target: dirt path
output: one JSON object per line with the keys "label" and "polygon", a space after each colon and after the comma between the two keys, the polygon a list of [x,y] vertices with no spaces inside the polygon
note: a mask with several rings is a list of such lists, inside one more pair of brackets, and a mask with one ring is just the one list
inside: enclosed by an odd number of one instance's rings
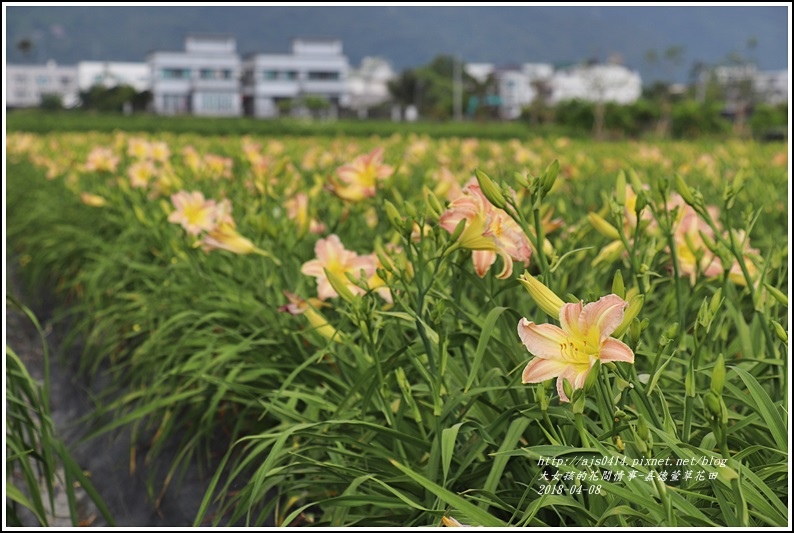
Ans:
{"label": "dirt path", "polygon": [[[147,489],[147,477],[154,475],[157,492],[162,485],[165,471],[178,451],[175,445],[167,445],[157,463],[166,466],[146,465],[139,459],[135,474],[130,474],[131,435],[128,427],[106,434],[86,442],[80,442],[90,429],[89,424],[77,422],[84,416],[95,410],[94,400],[101,388],[101,382],[87,384],[85,379],[77,375],[75,364],[80,354],[81,346],[75,346],[67,353],[62,353],[60,346],[68,330],[64,325],[54,323],[51,314],[53,302],[31,297],[25,290],[14,264],[10,258],[6,265],[7,292],[32,309],[43,327],[51,355],[51,413],[58,437],[67,445],[76,461],[90,477],[111,513],[117,526],[140,527],[191,527],[213,471],[189,466],[180,484],[169,488],[157,508]],[[7,305],[5,312],[7,345],[17,353],[34,379],[43,379],[44,361],[42,343],[37,330],[28,318],[13,306]],[[78,490],[78,517],[80,525],[101,527],[108,525],[85,492]],[[61,487],[57,492],[55,515],[49,525],[65,527],[71,526],[65,494]],[[38,525],[30,515],[31,526]]]}

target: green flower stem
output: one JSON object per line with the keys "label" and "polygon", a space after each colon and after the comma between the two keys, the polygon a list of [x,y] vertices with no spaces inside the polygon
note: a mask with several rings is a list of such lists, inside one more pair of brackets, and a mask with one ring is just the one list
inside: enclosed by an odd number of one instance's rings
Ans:
{"label": "green flower stem", "polygon": [[639,232],[639,217],[638,222],[634,237],[634,245],[630,244],[625,234],[622,220],[618,219],[617,218],[615,226],[618,232],[621,241],[625,249],[629,255],[629,261],[632,274],[638,285],[641,294],[645,294],[644,284],[640,276],[641,269],[636,255],[636,251],[638,247],[637,241]]}
{"label": "green flower stem", "polygon": [[542,413],[543,420],[545,424],[548,431],[559,444],[563,442],[557,430],[556,426],[552,423],[546,409]]}
{"label": "green flower stem", "polygon": [[[744,260],[744,257],[740,250],[736,249],[733,238],[725,239],[721,234],[710,214],[707,209],[690,204],[696,211],[706,222],[712,230],[715,239],[726,247],[733,255],[741,270],[752,301],[755,303],[757,299],[755,287]],[[760,310],[755,308],[755,312],[760,315],[760,323],[763,331],[766,344],[771,356],[777,359],[780,359],[780,354],[776,349],[772,333],[769,327],[768,321],[764,319],[764,313]]]}
{"label": "green flower stem", "polygon": [[666,220],[666,239],[670,250],[674,276],[676,303],[678,314],[678,321],[681,326],[681,335],[679,341],[679,347],[685,347],[686,332],[683,326],[686,324],[681,281],[681,273],[677,253],[677,249],[673,233],[673,223],[670,218],[670,212],[667,206],[667,200],[665,197],[664,204],[664,213]]}
{"label": "green flower stem", "polygon": [[587,448],[591,446],[588,433],[584,425],[584,418],[582,413],[575,413],[575,424],[577,429],[580,436],[581,442],[582,447]]}
{"label": "green flower stem", "polygon": [[682,431],[681,441],[685,443],[689,443],[694,403],[694,397],[690,396],[685,397],[684,413],[684,417]]}
{"label": "green flower stem", "polygon": [[533,212],[534,222],[536,230],[536,246],[538,258],[538,262],[540,263],[541,271],[544,277],[544,282],[548,282],[547,276],[548,268],[549,266],[543,249],[543,245],[545,238],[539,209],[534,207]]}

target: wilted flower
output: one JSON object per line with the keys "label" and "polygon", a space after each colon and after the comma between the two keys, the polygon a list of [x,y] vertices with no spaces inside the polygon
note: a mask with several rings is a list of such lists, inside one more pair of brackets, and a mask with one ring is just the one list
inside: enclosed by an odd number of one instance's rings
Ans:
{"label": "wilted flower", "polygon": [[607,362],[618,361],[634,363],[634,353],[626,344],[610,336],[623,321],[624,311],[629,304],[617,295],[611,294],[583,306],[582,302],[563,304],[559,314],[561,328],[552,324],[536,324],[522,317],[518,325],[518,335],[529,352],[535,356],[526,366],[522,375],[522,383],[538,383],[556,377],[558,393],[562,401],[570,401],[563,388],[563,380],[567,379],[573,390],[582,388],[589,373],[596,361]]}

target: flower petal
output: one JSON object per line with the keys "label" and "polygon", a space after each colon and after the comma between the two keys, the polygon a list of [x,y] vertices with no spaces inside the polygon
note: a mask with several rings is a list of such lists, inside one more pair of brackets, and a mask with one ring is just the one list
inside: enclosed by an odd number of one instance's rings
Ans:
{"label": "flower petal", "polygon": [[539,383],[558,376],[562,374],[568,366],[564,363],[557,361],[538,358],[536,357],[527,364],[522,374],[522,383]]}
{"label": "flower petal", "polygon": [[619,340],[612,338],[608,338],[603,343],[600,350],[600,361],[605,362],[618,361],[623,362],[634,363],[634,354],[626,344]]}
{"label": "flower petal", "polygon": [[629,303],[613,293],[601,298],[596,302],[592,302],[584,306],[579,319],[579,327],[583,335],[590,336],[594,334],[594,330],[598,332],[598,336],[599,342],[603,342],[622,322],[625,309]]}
{"label": "flower petal", "polygon": [[519,322],[518,327],[518,333],[520,338],[528,351],[538,358],[563,361],[561,347],[567,343],[568,339],[562,330],[555,325],[549,324],[536,324],[527,320],[526,318],[522,318]]}
{"label": "flower petal", "polygon": [[557,379],[557,390],[562,402],[569,402],[570,400],[564,392],[563,383],[566,378],[568,380],[573,390],[576,390],[582,388],[591,368],[589,365],[567,365],[565,370],[561,373]]}
{"label": "flower petal", "polygon": [[583,306],[581,301],[577,303],[565,303],[560,310],[560,319],[562,330],[569,335],[580,337],[582,334],[579,327],[579,319],[581,315]]}
{"label": "flower petal", "polygon": [[472,258],[475,269],[479,277],[483,278],[491,266],[495,261],[497,256],[496,252],[488,250],[474,250],[472,253]]}

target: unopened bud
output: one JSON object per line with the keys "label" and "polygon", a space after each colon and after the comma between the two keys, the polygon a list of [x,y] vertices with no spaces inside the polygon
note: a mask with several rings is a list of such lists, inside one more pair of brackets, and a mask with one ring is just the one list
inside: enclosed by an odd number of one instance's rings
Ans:
{"label": "unopened bud", "polygon": [[634,319],[639,315],[644,303],[644,295],[640,294],[636,294],[630,298],[628,305],[625,309],[623,319],[621,323],[612,334],[616,338],[620,338],[629,327]]}
{"label": "unopened bud", "polygon": [[622,275],[621,270],[618,269],[615,273],[612,284],[612,293],[618,296],[623,299],[625,299],[625,290],[624,281]]}
{"label": "unopened bud", "polygon": [[506,206],[506,200],[504,196],[497,185],[493,182],[489,176],[477,168],[475,171],[475,175],[481,190],[486,198],[488,199],[491,204],[500,209],[504,209]]}
{"label": "unopened bud", "polygon": [[593,211],[587,214],[589,221],[596,231],[609,238],[615,240],[620,239],[620,235],[617,229],[602,217]]}
{"label": "unopened bud", "polygon": [[543,311],[553,318],[559,319],[561,310],[564,303],[557,295],[542,283],[525,271],[523,275],[519,277],[519,281],[527,290],[534,301]]}
{"label": "unopened bud", "polygon": [[622,169],[618,174],[616,182],[616,193],[615,198],[617,203],[621,206],[625,206],[626,202],[626,177],[625,173]]}
{"label": "unopened bud", "polygon": [[676,190],[686,203],[691,205],[695,203],[695,198],[693,192],[678,173],[677,175],[676,173],[674,183]]}
{"label": "unopened bud", "polygon": [[712,373],[710,390],[721,396],[726,374],[723,355],[719,354],[714,366]]}

